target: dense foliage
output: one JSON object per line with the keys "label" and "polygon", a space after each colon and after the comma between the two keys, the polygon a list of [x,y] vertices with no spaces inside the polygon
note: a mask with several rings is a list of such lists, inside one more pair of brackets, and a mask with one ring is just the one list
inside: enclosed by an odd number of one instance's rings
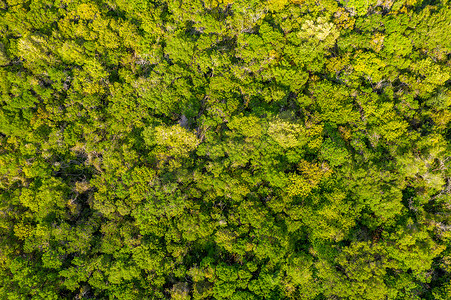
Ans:
{"label": "dense foliage", "polygon": [[0,299],[431,299],[451,298],[451,59],[451,3],[447,0],[96,0],[0,0]]}

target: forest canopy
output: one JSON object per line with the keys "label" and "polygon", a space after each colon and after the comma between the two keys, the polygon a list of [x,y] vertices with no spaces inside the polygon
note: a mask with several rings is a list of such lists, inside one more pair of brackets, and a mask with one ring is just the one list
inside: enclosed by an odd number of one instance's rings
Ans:
{"label": "forest canopy", "polygon": [[450,0],[182,0],[0,0],[0,298],[5,299],[350,299],[451,299],[451,4]]}

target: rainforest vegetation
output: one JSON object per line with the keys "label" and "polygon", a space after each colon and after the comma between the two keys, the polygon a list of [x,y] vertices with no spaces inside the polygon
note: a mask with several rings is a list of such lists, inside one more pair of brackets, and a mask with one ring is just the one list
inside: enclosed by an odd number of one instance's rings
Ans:
{"label": "rainforest vegetation", "polygon": [[451,0],[0,0],[0,299],[241,299],[451,299]]}

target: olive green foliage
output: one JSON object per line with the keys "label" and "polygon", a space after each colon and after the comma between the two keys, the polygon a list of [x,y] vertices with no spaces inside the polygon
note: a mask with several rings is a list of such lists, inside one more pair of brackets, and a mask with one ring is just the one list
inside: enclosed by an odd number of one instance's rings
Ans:
{"label": "olive green foliage", "polygon": [[1,0],[0,5],[0,299],[348,299],[451,299],[451,2],[447,0],[184,0],[95,0]]}

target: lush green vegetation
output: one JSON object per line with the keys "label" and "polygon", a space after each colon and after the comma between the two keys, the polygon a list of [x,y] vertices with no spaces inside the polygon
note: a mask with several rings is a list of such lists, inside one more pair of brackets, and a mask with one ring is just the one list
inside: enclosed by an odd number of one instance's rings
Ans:
{"label": "lush green vegetation", "polygon": [[107,0],[0,0],[0,299],[438,299],[451,299],[451,88],[451,1],[445,0]]}

